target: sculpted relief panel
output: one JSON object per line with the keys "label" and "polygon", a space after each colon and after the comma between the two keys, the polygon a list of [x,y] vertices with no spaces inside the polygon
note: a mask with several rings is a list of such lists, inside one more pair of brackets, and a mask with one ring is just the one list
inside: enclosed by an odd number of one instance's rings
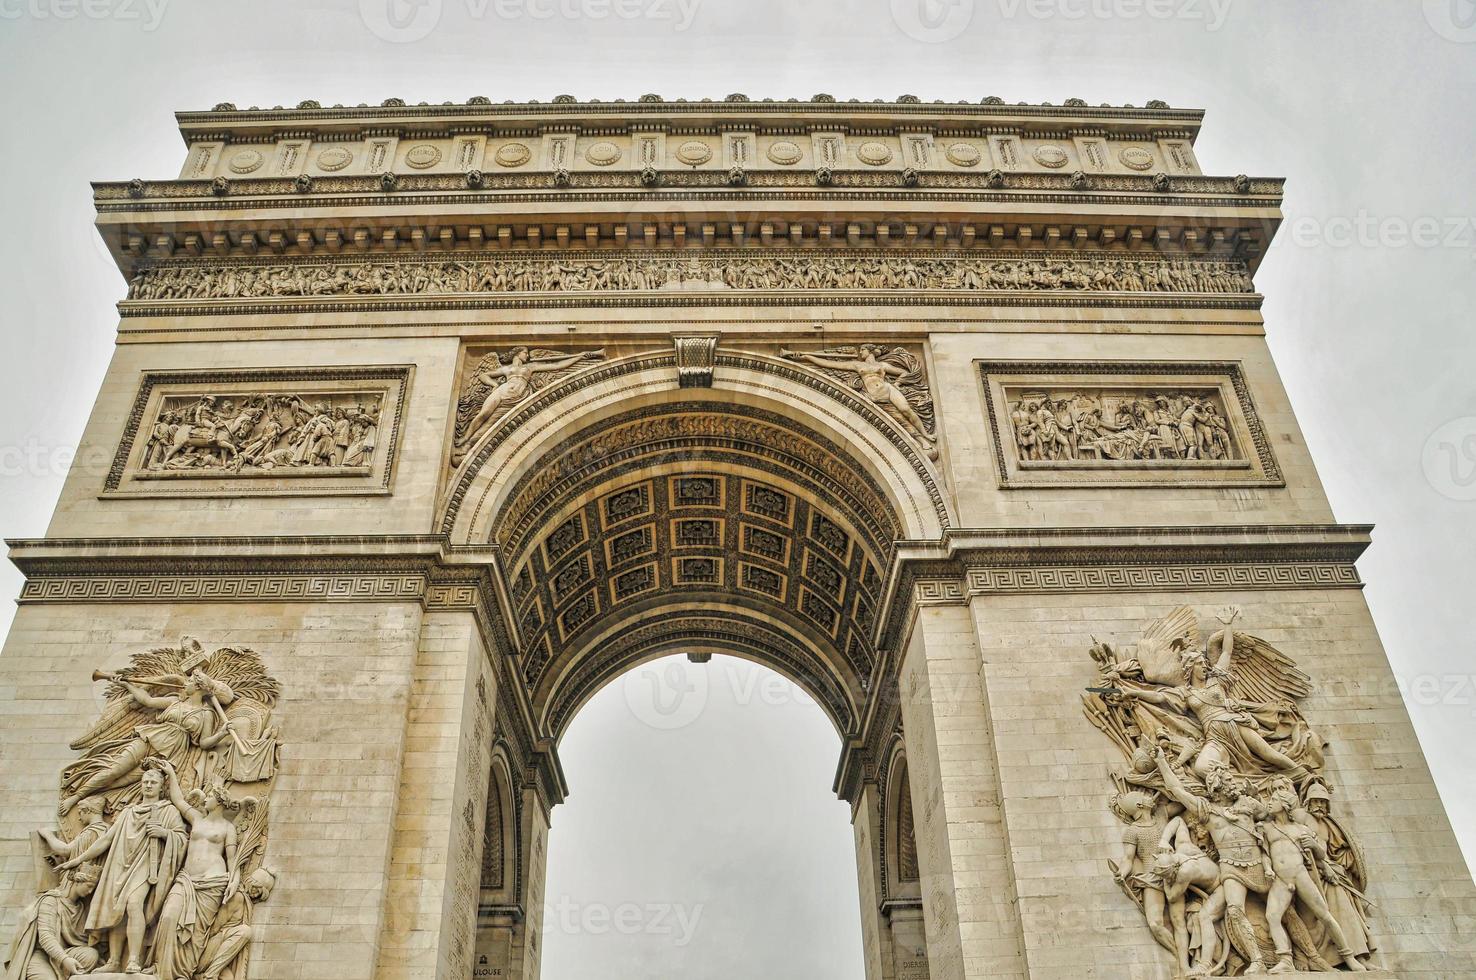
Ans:
{"label": "sculpted relief panel", "polygon": [[279,766],[278,734],[272,715],[280,690],[257,653],[226,647],[209,652],[187,637],[180,646],[132,654],[130,665],[119,672],[96,671],[92,679],[108,682],[107,705],[96,725],[70,743],[83,756],[61,772],[60,826],[34,832],[38,896],[23,912],[6,962],[7,979],[64,978],[87,972],[178,980],[247,977],[254,905],[269,898],[277,878],[264,864],[271,792]]}
{"label": "sculpted relief panel", "polygon": [[664,253],[594,257],[563,253],[534,257],[471,253],[417,261],[361,260],[252,264],[182,264],[145,267],[130,281],[129,301],[293,298],[315,296],[378,296],[630,290],[643,291],[694,287],[745,290],[825,289],[830,290],[918,289],[922,290],[1128,292],[1244,294],[1254,290],[1245,265],[1239,261],[1059,255],[1049,253],[995,257],[968,255],[903,257],[825,253],[756,255],[716,258]]}
{"label": "sculpted relief panel", "polygon": [[1083,699],[1086,716],[1123,753],[1110,808],[1125,824],[1121,857],[1108,865],[1130,899],[1142,909],[1155,940],[1176,957],[1179,976],[1228,976],[1299,971],[1365,971],[1375,944],[1368,927],[1367,875],[1362,850],[1331,810],[1334,787],[1324,771],[1324,745],[1297,706],[1310,690],[1310,679],[1290,658],[1261,639],[1233,630],[1239,611],[1230,609],[1218,619],[1222,626],[1204,642],[1195,612],[1182,606],[1147,627],[1131,652],[1098,642],[1090,651],[1102,679]]}
{"label": "sculpted relief panel", "polygon": [[410,368],[393,367],[312,371],[171,372],[146,374],[105,489],[117,495],[155,494],[346,493],[381,492],[388,488]]}
{"label": "sculpted relief panel", "polygon": [[459,466],[475,442],[500,418],[552,382],[577,370],[583,365],[604,360],[605,352],[602,348],[572,354],[536,348],[518,347],[503,352],[493,351],[484,354],[465,372],[457,402],[451,461],[452,468]]}
{"label": "sculpted relief panel", "polygon": [[1282,480],[1238,363],[1088,362],[980,362],[1001,484],[1008,487],[1054,486],[1065,484],[1092,486],[1177,485],[1210,482],[1220,485],[1275,486]]}
{"label": "sculpted relief panel", "polygon": [[931,459],[937,459],[936,438],[933,403],[920,358],[902,347],[887,348],[877,344],[863,344],[813,352],[781,350],[781,356],[814,367],[860,393],[901,424]]}

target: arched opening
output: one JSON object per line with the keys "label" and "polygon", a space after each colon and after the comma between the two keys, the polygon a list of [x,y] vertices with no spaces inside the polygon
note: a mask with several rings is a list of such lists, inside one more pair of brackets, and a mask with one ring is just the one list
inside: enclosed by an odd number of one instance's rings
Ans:
{"label": "arched opening", "polygon": [[[863,745],[873,699],[890,659],[879,647],[879,619],[898,542],[938,536],[949,521],[929,465],[894,424],[837,383],[755,357],[735,358],[711,389],[678,389],[669,356],[640,355],[574,376],[541,392],[481,435],[458,466],[445,499],[443,526],[455,541],[496,555],[514,681],[525,700],[529,741],[558,763],[575,719],[615,697],[618,678],[640,677],[675,654],[746,671],[771,671],[812,702],[809,721],[829,719],[828,746],[841,757],[841,773],[876,772],[876,747]],[[519,927],[534,965],[548,950],[532,951],[540,936],[588,935],[589,924],[567,920],[574,896],[540,892],[550,824],[523,816],[520,858],[532,885],[521,894],[527,923]],[[626,797],[600,800],[599,813],[612,821],[643,805],[641,794],[678,776],[633,751],[594,769]],[[841,828],[849,869],[825,885],[839,900],[826,904],[857,924],[857,860],[868,880],[883,860],[873,836],[859,850]],[[714,977],[764,971],[761,961],[715,953]],[[841,786],[833,756],[809,788],[846,813],[829,790]],[[760,808],[746,819],[756,827],[774,827],[773,800],[754,790],[744,799]],[[681,706],[651,704],[647,727],[659,732]],[[572,799],[585,792],[578,759],[564,771]],[[701,883],[701,837],[682,849]],[[723,744],[764,741],[765,734],[748,731]],[[771,866],[770,889],[782,889],[782,864]],[[562,830],[548,838],[555,853],[569,841]],[[662,970],[669,975],[705,975],[683,965]],[[869,905],[861,916],[886,914]]]}
{"label": "arched opening", "polygon": [[651,660],[615,678],[588,699],[568,726],[559,752],[573,792],[553,815],[544,903],[542,976],[565,980],[654,975],[716,980],[738,976],[803,976],[823,980],[850,980],[864,973],[849,807],[828,790],[839,738],[823,713],[803,689],[773,670],[721,653],[699,665],[678,654]]}

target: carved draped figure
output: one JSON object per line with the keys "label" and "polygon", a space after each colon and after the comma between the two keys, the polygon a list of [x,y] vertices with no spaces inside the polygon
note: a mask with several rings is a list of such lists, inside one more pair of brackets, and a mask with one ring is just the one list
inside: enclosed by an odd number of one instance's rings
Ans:
{"label": "carved draped figure", "polygon": [[180,872],[169,890],[155,937],[156,972],[160,977],[185,978],[193,976],[202,959],[206,945],[216,925],[217,915],[222,905],[230,878],[228,873],[195,877],[186,872]]}
{"label": "carved draped figure", "polygon": [[[1318,770],[1324,765],[1321,744],[1307,724],[1300,716],[1287,711],[1285,706],[1272,703],[1241,702],[1234,699],[1221,684],[1213,682],[1202,687],[1187,685],[1159,689],[1170,701],[1172,709],[1183,715],[1191,715],[1198,723],[1204,739],[1223,748],[1233,769],[1244,774],[1276,772],[1246,744],[1245,729],[1253,729],[1285,756],[1310,770]],[[1157,706],[1143,705],[1151,714]]]}
{"label": "carved draped figure", "polygon": [[[119,812],[109,834],[111,839],[103,863],[100,878],[89,907],[86,928],[89,932],[106,930],[123,924],[128,898],[141,889],[147,890],[144,906],[147,921],[157,920],[168,890],[184,859],[188,836],[183,818],[171,802],[161,801],[137,803]],[[154,827],[164,828],[168,833],[160,839],[149,832]]]}

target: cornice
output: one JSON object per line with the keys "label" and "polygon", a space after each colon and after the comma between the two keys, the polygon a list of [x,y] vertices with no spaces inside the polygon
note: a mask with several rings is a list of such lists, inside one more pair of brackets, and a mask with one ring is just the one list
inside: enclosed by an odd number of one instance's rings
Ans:
{"label": "cornice", "polygon": [[648,130],[654,124],[666,123],[674,128],[705,124],[754,127],[811,123],[830,129],[851,125],[862,127],[902,125],[915,132],[919,127],[1010,126],[1064,130],[1090,128],[1148,132],[1165,129],[1192,139],[1203,121],[1203,110],[1170,108],[1165,103],[1150,103],[1148,107],[1087,106],[1080,99],[1064,106],[1011,104],[992,96],[979,102],[925,102],[908,95],[894,101],[821,98],[773,100],[734,95],[722,100],[670,100],[644,95],[637,101],[580,101],[570,96],[558,96],[551,102],[494,103],[482,97],[463,103],[404,105],[401,100],[385,100],[387,104],[325,107],[306,101],[296,108],[238,109],[225,103],[213,110],[176,112],[176,120],[185,141],[228,135],[238,138],[284,130],[353,133],[367,127],[414,132],[499,130],[547,126],[586,127],[637,125]]}
{"label": "cornice", "polygon": [[1371,541],[1371,525],[1227,525],[1223,526],[1118,527],[948,530],[938,542],[900,542],[882,596],[875,647],[885,657],[894,654],[916,605],[962,603],[977,595],[1020,594],[1362,588],[1355,563]]}
{"label": "cornice", "polygon": [[195,210],[216,213],[252,210],[275,204],[292,209],[338,207],[357,210],[388,205],[530,205],[554,202],[641,203],[656,205],[675,200],[716,202],[882,200],[891,204],[949,202],[992,204],[1007,202],[1106,205],[1114,207],[1263,209],[1281,205],[1285,180],[1194,175],[1101,174],[917,171],[915,184],[903,184],[903,172],[828,170],[828,183],[820,183],[817,170],[747,171],[744,186],[731,186],[727,172],[662,169],[656,187],[645,184],[639,171],[484,173],[481,187],[470,187],[466,173],[398,174],[392,188],[386,188],[380,175],[317,176],[306,191],[293,177],[233,178],[222,184],[208,179],[93,181],[94,201],[100,214]]}

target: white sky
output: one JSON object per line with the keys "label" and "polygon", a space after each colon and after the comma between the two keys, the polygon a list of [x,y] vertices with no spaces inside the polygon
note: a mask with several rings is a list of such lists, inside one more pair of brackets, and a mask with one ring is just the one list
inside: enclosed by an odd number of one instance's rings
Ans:
{"label": "white sky", "polygon": [[[957,98],[1142,103],[1152,98],[1209,110],[1197,152],[1208,173],[1288,176],[1287,227],[1259,273],[1271,345],[1340,521],[1377,523],[1376,544],[1360,564],[1392,664],[1468,856],[1476,852],[1476,616],[1470,572],[1476,544],[1476,135],[1476,2],[1467,0],[850,0],[418,0],[398,37],[435,25],[419,41],[384,41],[390,0],[0,0],[0,72],[6,152],[0,154],[0,364],[0,533],[41,535],[108,360],[123,283],[94,239],[88,180],[177,174],[183,150],[170,113],[228,100],[245,105],[357,102],[551,98],[562,91],[599,99],[722,95]],[[715,694],[699,720],[675,733],[654,732],[631,713],[616,685],[577,718],[563,754],[575,795],[555,816],[548,895],[582,903],[705,903],[694,938],[683,948],[651,928],[632,938],[581,927],[547,937],[550,980],[610,977],[599,957],[681,964],[680,976],[852,977],[858,974],[855,884],[845,806],[826,799],[839,743],[818,708]],[[716,660],[708,669],[725,691],[751,674]],[[15,595],[21,578],[6,565],[0,593]],[[632,968],[621,977],[679,975],[677,970]]]}

